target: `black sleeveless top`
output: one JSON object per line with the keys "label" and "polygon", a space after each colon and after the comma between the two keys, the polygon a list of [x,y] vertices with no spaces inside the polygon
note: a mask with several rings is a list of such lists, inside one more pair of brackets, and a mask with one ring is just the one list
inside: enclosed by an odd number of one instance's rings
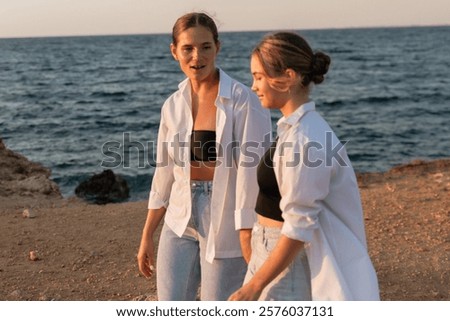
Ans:
{"label": "black sleeveless top", "polygon": [[216,132],[208,130],[193,130],[191,138],[191,161],[205,162],[212,161],[216,161],[217,154],[216,151]]}
{"label": "black sleeveless top", "polygon": [[284,220],[281,216],[282,212],[279,206],[281,199],[281,197],[275,175],[273,164],[273,158],[276,147],[276,140],[266,152],[260,162],[257,169],[257,180],[259,187],[259,193],[257,198],[255,210],[259,214],[268,218],[283,222]]}

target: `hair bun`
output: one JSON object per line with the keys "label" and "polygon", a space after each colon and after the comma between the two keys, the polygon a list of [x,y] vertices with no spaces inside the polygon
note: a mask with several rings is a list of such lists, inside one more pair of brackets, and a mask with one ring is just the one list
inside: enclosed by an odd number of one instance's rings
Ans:
{"label": "hair bun", "polygon": [[311,66],[311,71],[310,75],[311,81],[315,84],[319,84],[323,82],[324,80],[324,76],[328,71],[330,64],[331,60],[329,56],[326,54],[322,52],[318,51],[313,56]]}

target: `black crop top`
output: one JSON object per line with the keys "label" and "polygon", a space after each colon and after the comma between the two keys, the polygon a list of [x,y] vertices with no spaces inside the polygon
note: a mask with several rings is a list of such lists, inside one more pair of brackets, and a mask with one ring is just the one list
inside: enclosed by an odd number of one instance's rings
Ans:
{"label": "black crop top", "polygon": [[191,138],[191,161],[205,162],[210,161],[215,161],[217,156],[216,149],[216,132],[208,130],[193,130]]}
{"label": "black crop top", "polygon": [[266,152],[260,162],[257,169],[257,180],[259,187],[259,191],[256,203],[255,211],[262,216],[283,222],[285,220],[281,217],[282,212],[279,206],[281,199],[281,197],[276,179],[273,163],[273,157],[276,147],[276,140]]}

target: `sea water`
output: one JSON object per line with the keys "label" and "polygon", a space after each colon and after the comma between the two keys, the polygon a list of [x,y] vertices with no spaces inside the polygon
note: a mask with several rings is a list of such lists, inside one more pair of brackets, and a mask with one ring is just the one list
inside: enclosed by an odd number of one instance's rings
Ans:
{"label": "sea water", "polygon": [[[111,158],[104,154],[105,147],[117,147],[114,151],[121,161],[113,170],[124,177],[131,187],[131,200],[141,200],[147,197],[152,176],[160,110],[165,99],[177,89],[184,76],[170,54],[170,35],[130,35],[124,36],[69,37],[17,39],[0,39],[0,135],[8,147],[51,169],[53,180],[57,182],[65,196],[73,195],[75,187],[83,180],[111,165]],[[342,141],[347,141],[346,148],[356,172],[386,171],[391,167],[417,159],[434,159],[450,157],[450,27],[416,27],[404,28],[298,30],[315,47],[331,55],[332,63],[324,83],[314,88],[311,94],[318,110],[330,124]],[[252,48],[266,32],[234,32],[220,34],[222,45],[217,64],[232,77],[250,86],[252,81],[249,69],[249,57]],[[274,112],[272,116],[274,126],[281,114]]]}

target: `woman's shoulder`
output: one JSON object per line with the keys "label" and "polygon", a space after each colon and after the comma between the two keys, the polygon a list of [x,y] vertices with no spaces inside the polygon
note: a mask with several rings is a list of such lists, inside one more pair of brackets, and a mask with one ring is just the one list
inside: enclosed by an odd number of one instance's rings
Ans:
{"label": "woman's shoulder", "polygon": [[174,92],[168,97],[166,99],[163,104],[162,109],[162,110],[176,108],[175,106],[179,104],[183,99],[183,94],[182,90],[179,89]]}
{"label": "woman's shoulder", "polygon": [[163,105],[163,106],[178,103],[183,97],[183,95],[187,96],[190,87],[189,86],[189,80],[190,79],[186,78],[185,79],[181,81],[178,85],[178,89],[170,94],[166,99]]}
{"label": "woman's shoulder", "polygon": [[243,84],[243,83],[231,76],[221,69],[219,69],[220,71],[220,79],[221,81],[220,86],[222,87],[221,90],[224,95],[230,95],[230,98],[237,98],[243,95],[243,96],[247,96],[251,94],[252,92],[249,87]]}
{"label": "woman's shoulder", "polygon": [[186,122],[186,112],[183,112],[184,109],[189,109],[186,99],[184,99],[182,91],[178,90],[170,95],[164,102],[162,106],[160,111],[161,117],[161,121],[165,123],[176,122]]}
{"label": "woman's shoulder", "polygon": [[339,141],[334,131],[326,120],[316,111],[312,111],[305,114],[296,125],[292,126],[289,135],[292,140],[296,140],[301,144],[317,144],[315,143],[324,144],[332,143],[334,144]]}

